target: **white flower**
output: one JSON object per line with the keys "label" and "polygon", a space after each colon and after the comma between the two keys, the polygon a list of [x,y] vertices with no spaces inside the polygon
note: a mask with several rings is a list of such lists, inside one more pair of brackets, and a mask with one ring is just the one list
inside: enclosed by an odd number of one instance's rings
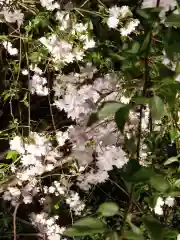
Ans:
{"label": "white flower", "polygon": [[[163,11],[167,11],[171,9],[171,10],[174,9],[174,8],[177,4],[176,0],[160,0],[159,5],[159,7],[163,8]],[[142,8],[152,8],[156,7],[157,1],[158,0],[144,0],[142,4]]]}
{"label": "white flower", "polygon": [[13,163],[9,166],[11,167],[11,171],[14,173],[15,173],[17,169],[14,163]]}
{"label": "white flower", "polygon": [[20,190],[16,187],[8,187],[8,190],[12,196],[13,197],[19,197],[21,194]]}
{"label": "white flower", "polygon": [[68,63],[72,63],[74,60],[74,54],[70,52],[68,53],[67,54],[64,59],[65,62]]}
{"label": "white flower", "polygon": [[12,43],[8,41],[5,41],[2,43],[4,47],[8,52],[9,54],[13,56],[18,54],[18,49],[17,48],[13,48],[12,45]]}
{"label": "white flower", "polygon": [[177,235],[177,240],[180,240],[180,234]]}
{"label": "white flower", "polygon": [[70,17],[69,13],[62,11],[60,12],[59,10],[56,14],[56,18],[60,23],[61,24],[60,29],[62,31],[66,30],[70,25]]}
{"label": "white flower", "polygon": [[9,54],[13,56],[18,54],[18,49],[16,48],[12,48],[8,50]]}
{"label": "white flower", "polygon": [[168,58],[164,57],[162,63],[165,65],[169,65],[170,64],[170,60]]}
{"label": "white flower", "polygon": [[66,203],[69,205],[70,209],[74,211],[75,215],[80,215],[83,210],[84,210],[85,206],[85,204],[81,201],[79,196],[77,192],[75,192],[71,191],[71,193],[70,197],[66,199]]}
{"label": "white flower", "polygon": [[22,72],[23,75],[28,75],[29,73],[27,69],[23,69]]}
{"label": "white flower", "polygon": [[49,218],[46,222],[46,223],[48,226],[52,226],[55,222],[53,218]]}
{"label": "white flower", "polygon": [[52,171],[54,169],[54,165],[52,164],[47,164],[45,170],[48,171]]}
{"label": "white flower", "polygon": [[129,104],[130,100],[131,99],[123,96],[122,96],[120,100],[121,102],[125,104]]}
{"label": "white flower", "polygon": [[88,27],[88,24],[78,23],[73,26],[73,30],[75,30],[74,33],[75,35],[75,32],[81,33],[87,31]]}
{"label": "white flower", "polygon": [[179,82],[180,82],[180,74],[176,76],[175,80]]}
{"label": "white flower", "polygon": [[12,199],[12,197],[9,191],[5,191],[2,197],[5,201],[11,201]]}
{"label": "white flower", "polygon": [[175,199],[174,198],[169,196],[169,198],[168,196],[165,200],[165,204],[169,206],[169,207],[173,207],[175,202]]}
{"label": "white flower", "polygon": [[65,144],[65,139],[66,141],[69,137],[69,133],[67,131],[63,132],[59,131],[57,132],[56,133],[56,138],[58,142],[59,145],[62,146]]}
{"label": "white flower", "polygon": [[52,234],[54,235],[50,235],[48,236],[48,240],[61,240],[61,236],[58,234]]}
{"label": "white flower", "polygon": [[130,9],[129,10],[129,6],[122,6],[120,10],[120,18],[125,18],[129,16],[132,16],[132,13]]}
{"label": "white flower", "polygon": [[138,19],[134,19],[130,21],[126,26],[126,27],[121,28],[120,31],[122,36],[127,36],[132,33],[139,24],[140,23]]}
{"label": "white flower", "polygon": [[53,60],[56,61],[65,62],[70,61],[70,56],[72,62],[72,54],[71,56],[69,55],[68,57],[68,54],[72,53],[72,44],[67,42],[63,40],[59,40],[57,36],[54,34],[47,38],[43,37],[39,39],[40,42],[45,45],[45,46],[52,55],[53,56]]}
{"label": "white flower", "polygon": [[74,56],[74,58],[78,61],[84,60],[83,59],[83,58],[85,55],[83,51],[79,51],[77,50],[73,52]]}
{"label": "white flower", "polygon": [[56,190],[57,189],[53,186],[50,186],[49,189],[49,193],[54,193]]}
{"label": "white flower", "polygon": [[121,10],[121,8],[115,5],[116,6],[111,7],[109,10],[110,17],[111,16],[118,18],[120,14]]}
{"label": "white flower", "polygon": [[29,67],[31,71],[35,72],[36,74],[41,75],[43,74],[43,71],[38,67],[36,66],[38,65],[34,65],[33,67],[32,63]]}
{"label": "white flower", "polygon": [[10,149],[13,150],[17,151],[18,153],[23,154],[25,152],[25,148],[24,150],[22,139],[18,136],[15,136],[12,140],[11,139],[9,143],[10,145]]}
{"label": "white flower", "polygon": [[21,163],[25,166],[34,165],[36,165],[37,161],[35,157],[33,155],[29,154],[27,155],[23,155],[21,159]]}
{"label": "white flower", "polygon": [[117,28],[118,26],[119,21],[118,18],[114,17],[115,16],[110,16],[107,21],[107,24],[109,28]]}
{"label": "white flower", "polygon": [[22,25],[24,17],[24,14],[20,11],[22,10],[17,10],[11,11],[5,10],[3,11],[4,17],[7,22],[14,23],[17,21],[19,27]]}
{"label": "white flower", "polygon": [[48,89],[45,85],[47,84],[47,79],[43,77],[42,77],[38,74],[35,73],[30,81],[30,90],[32,94],[37,93],[37,95],[44,96],[48,95]]}
{"label": "white flower", "polygon": [[59,194],[64,195],[65,193],[65,188],[61,187],[57,187],[57,190]]}
{"label": "white flower", "polygon": [[48,192],[48,188],[49,187],[45,186],[43,188],[45,194],[49,193]]}
{"label": "white flower", "polygon": [[95,46],[95,41],[92,39],[86,39],[85,43],[84,44],[83,48],[86,50],[90,48],[94,48]]}
{"label": "white flower", "polygon": [[60,5],[56,2],[53,1],[55,0],[40,0],[42,6],[46,8],[48,10],[53,11],[55,9],[59,9],[60,7]]}
{"label": "white flower", "polygon": [[126,164],[128,160],[125,156],[125,152],[119,147],[113,146],[101,147],[103,146],[98,146],[96,150],[98,155],[98,158],[97,165],[101,172],[102,171],[109,171],[113,169],[113,166],[116,166],[117,168],[121,168]]}
{"label": "white flower", "polygon": [[163,215],[163,208],[162,208],[164,204],[164,202],[162,198],[160,197],[158,197],[155,208],[154,207],[154,212],[158,215]]}
{"label": "white flower", "polygon": [[28,196],[23,196],[23,201],[25,204],[29,204],[32,203],[32,199],[33,199],[31,195],[26,195]]}

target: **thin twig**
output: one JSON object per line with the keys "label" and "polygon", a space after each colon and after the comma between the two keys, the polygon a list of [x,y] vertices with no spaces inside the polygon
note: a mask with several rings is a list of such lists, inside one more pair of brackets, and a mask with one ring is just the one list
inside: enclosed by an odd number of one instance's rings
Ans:
{"label": "thin twig", "polygon": [[[16,237],[34,237],[32,236],[37,237],[42,237],[40,238],[45,239],[43,234],[39,233],[26,233],[28,234],[22,233],[18,233],[20,234],[16,234]],[[13,233],[9,233],[9,234],[1,236],[0,235],[0,239],[9,239],[12,234]]]}
{"label": "thin twig", "polygon": [[13,230],[14,240],[18,239],[15,237],[17,237],[16,230],[16,217],[17,211],[19,207],[20,203],[17,203],[17,205],[15,207],[13,215]]}
{"label": "thin twig", "polygon": [[[150,85],[149,72],[148,60],[150,48],[151,43],[152,39],[152,30],[150,36],[150,37],[146,52],[144,64],[144,84],[142,93],[142,97],[146,97],[147,93],[147,91]],[[136,154],[137,158],[137,161],[139,161],[140,155],[141,142],[142,126],[143,109],[143,103],[140,107],[139,123],[138,128],[138,133],[137,150],[136,149],[137,156]]]}
{"label": "thin twig", "polygon": [[133,200],[133,195],[134,187],[132,184],[129,197],[128,206],[125,213],[122,223],[120,231],[120,235],[122,238],[124,231],[124,229],[128,215],[130,212],[132,206]]}
{"label": "thin twig", "polygon": [[25,53],[26,59],[28,71],[28,122],[29,130],[29,134],[30,136],[31,126],[31,102],[30,87],[30,80],[31,82],[30,75],[29,60],[27,52],[28,50],[27,48],[26,50],[25,43],[24,41]]}

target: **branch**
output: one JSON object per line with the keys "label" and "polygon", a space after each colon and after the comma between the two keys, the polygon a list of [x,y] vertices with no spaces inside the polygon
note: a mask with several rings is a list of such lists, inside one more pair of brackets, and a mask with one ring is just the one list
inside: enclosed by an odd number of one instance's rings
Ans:
{"label": "branch", "polygon": [[132,206],[133,200],[133,195],[134,187],[132,184],[129,197],[128,206],[125,213],[122,224],[120,231],[120,236],[123,236],[125,226],[128,215],[130,212]]}
{"label": "branch", "polygon": [[13,215],[13,230],[14,240],[18,239],[15,237],[17,237],[16,232],[16,217],[17,211],[19,207],[20,203],[17,203],[17,205],[15,207]]}
{"label": "branch", "polygon": [[[147,91],[149,88],[151,84],[149,77],[149,69],[148,62],[150,47],[152,39],[152,29],[151,32],[150,37],[146,52],[145,56],[144,67],[144,84],[142,93],[142,97],[146,97],[148,92]],[[140,155],[141,136],[142,132],[142,121],[143,109],[143,105],[141,105],[140,108],[139,122],[138,129],[138,136],[137,149],[136,154],[137,152],[137,161],[139,161]],[[151,126],[150,128],[152,128]]]}

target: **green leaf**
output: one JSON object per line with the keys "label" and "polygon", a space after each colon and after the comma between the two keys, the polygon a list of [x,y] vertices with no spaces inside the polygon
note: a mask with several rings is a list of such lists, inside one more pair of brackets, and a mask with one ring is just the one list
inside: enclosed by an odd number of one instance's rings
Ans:
{"label": "green leaf", "polygon": [[146,19],[146,20],[149,19],[150,19],[150,15],[147,13],[148,12],[143,9],[137,9],[137,11],[136,11],[138,15]]}
{"label": "green leaf", "polygon": [[180,197],[180,191],[169,191],[163,195],[166,197],[170,196],[173,197]]}
{"label": "green leaf", "polygon": [[11,150],[9,150],[6,156],[6,159],[9,159],[16,160],[18,155],[19,155],[17,151]]}
{"label": "green leaf", "polygon": [[151,240],[163,240],[163,228],[160,222],[156,219],[151,216],[146,216],[148,217],[144,217],[143,220],[145,226],[148,232],[149,237],[150,235]]}
{"label": "green leaf", "polygon": [[136,172],[134,172],[136,173],[128,177],[127,181],[134,183],[145,182],[149,181],[150,180],[153,175],[154,177],[154,173],[152,169],[147,167],[142,167]]}
{"label": "green leaf", "polygon": [[109,217],[113,216],[117,214],[119,210],[119,208],[117,204],[113,202],[106,202],[102,204],[99,206],[99,207],[97,211],[100,213],[101,213],[102,216]]}
{"label": "green leaf", "polygon": [[132,100],[137,104],[139,104],[146,105],[148,102],[149,104],[149,98],[142,97],[138,97]]}
{"label": "green leaf", "polygon": [[174,186],[180,188],[180,179],[179,179],[174,182]]}
{"label": "green leaf", "polygon": [[117,102],[105,102],[100,108],[98,112],[98,116],[100,120],[102,120],[107,117],[113,116],[118,109],[123,106],[124,106],[124,104]]}
{"label": "green leaf", "polygon": [[140,48],[140,44],[138,42],[134,42],[131,49],[126,52],[133,54],[137,54],[138,53]]}
{"label": "green leaf", "polygon": [[165,110],[164,103],[160,97],[156,96],[155,96],[151,98],[149,104],[149,106],[151,110],[152,118],[155,120],[160,120],[162,116],[163,117],[165,114]]}
{"label": "green leaf", "polygon": [[99,120],[98,113],[96,112],[92,112],[87,122],[86,126],[88,127],[92,125]]}
{"label": "green leaf", "polygon": [[178,14],[172,14],[168,16],[165,21],[165,24],[171,27],[180,27],[180,15]]}
{"label": "green leaf", "polygon": [[117,233],[118,232],[114,232],[110,233],[107,237],[106,240],[120,240],[120,238]]}
{"label": "green leaf", "polygon": [[165,239],[169,240],[172,239],[173,240],[177,238],[178,232],[177,230],[173,229],[172,229],[166,228],[168,229],[164,229],[164,233]]}
{"label": "green leaf", "polygon": [[155,175],[150,179],[150,183],[152,187],[156,189],[156,190],[160,192],[164,192],[168,190],[170,188],[170,184],[169,183],[163,176],[159,175]]}
{"label": "green leaf", "polygon": [[172,126],[169,132],[170,134],[171,141],[174,141],[179,135],[179,133],[177,129]]}
{"label": "green leaf", "polygon": [[144,237],[131,231],[126,231],[125,230],[124,235],[126,238],[124,239],[133,240],[144,240]]}
{"label": "green leaf", "polygon": [[122,132],[123,132],[126,121],[128,120],[130,108],[131,108],[130,105],[126,105],[118,109],[116,113],[115,114],[115,121],[119,130]]}
{"label": "green leaf", "polygon": [[164,165],[168,165],[174,162],[179,162],[178,158],[176,157],[172,157],[170,158],[164,162]]}
{"label": "green leaf", "polygon": [[105,228],[103,222],[99,219],[91,217],[87,217],[87,218],[82,219],[78,221],[71,227],[66,229],[64,233],[63,234],[69,237],[82,236],[86,236],[95,234],[104,232],[105,230]]}
{"label": "green leaf", "polygon": [[146,50],[148,47],[150,42],[151,36],[152,38],[152,33],[150,32],[149,31],[144,39],[143,43],[142,43],[140,51],[142,52]]}

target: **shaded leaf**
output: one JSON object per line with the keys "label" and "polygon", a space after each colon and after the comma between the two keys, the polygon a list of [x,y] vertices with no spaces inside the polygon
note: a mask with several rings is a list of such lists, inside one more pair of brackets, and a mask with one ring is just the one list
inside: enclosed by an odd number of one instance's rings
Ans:
{"label": "shaded leaf", "polygon": [[107,237],[106,240],[120,240],[120,236],[116,233],[118,232],[114,232],[110,233]]}
{"label": "shaded leaf", "polygon": [[123,132],[126,121],[128,120],[130,108],[130,105],[126,105],[124,106],[120,108],[119,108],[115,114],[115,121],[119,130],[122,132]]}
{"label": "shaded leaf", "polygon": [[152,33],[150,32],[148,32],[145,38],[144,39],[144,40],[141,46],[140,51],[142,51],[142,52],[147,50],[148,47],[152,36]]}
{"label": "shaded leaf", "polygon": [[116,203],[112,202],[107,202],[102,204],[101,204],[98,209],[98,212],[101,213],[102,216],[109,217],[113,216],[118,213],[119,209],[118,205]]}
{"label": "shaded leaf", "polygon": [[149,102],[149,106],[151,110],[152,117],[154,120],[158,120],[165,115],[165,110],[164,103],[160,97],[156,96],[155,96],[151,98]]}
{"label": "shaded leaf", "polygon": [[180,179],[179,179],[174,182],[174,186],[178,187],[179,189],[180,187]]}
{"label": "shaded leaf", "polygon": [[92,125],[99,120],[98,113],[97,112],[93,112],[93,114],[92,112],[87,122],[86,126],[88,127]]}
{"label": "shaded leaf", "polygon": [[151,186],[157,190],[158,191],[163,192],[167,191],[170,187],[170,185],[168,181],[169,180],[167,180],[162,176],[158,175],[154,175],[150,180],[150,182]]}
{"label": "shaded leaf", "polygon": [[137,54],[138,53],[140,48],[140,44],[138,42],[134,42],[131,49],[126,52],[133,54]]}
{"label": "shaded leaf", "polygon": [[168,165],[174,162],[179,162],[178,158],[176,157],[172,157],[170,158],[164,162],[164,165]]}
{"label": "shaded leaf", "polygon": [[17,151],[11,150],[9,150],[6,156],[6,159],[9,159],[16,160],[17,156],[19,155]]}
{"label": "shaded leaf", "polygon": [[144,182],[146,182],[150,180],[153,175],[154,177],[154,173],[152,169],[151,168],[147,168],[143,167],[141,168],[136,172],[132,175],[128,177],[128,181],[135,183]]}
{"label": "shaded leaf", "polygon": [[167,228],[169,229],[164,229],[164,233],[165,239],[169,239],[167,240],[172,239],[172,240],[176,239],[177,235],[178,235],[178,231],[174,229],[171,229]]}
{"label": "shaded leaf", "polygon": [[165,21],[166,25],[170,26],[171,27],[180,27],[180,14],[172,14],[168,16]]}
{"label": "shaded leaf", "polygon": [[124,104],[117,102],[106,102],[102,104],[104,105],[100,107],[98,113],[99,120],[103,120],[104,118],[109,117],[115,114],[115,113],[120,107],[124,106]]}
{"label": "shaded leaf", "polygon": [[144,237],[141,235],[135,233],[131,231],[126,231],[125,230],[124,235],[126,238],[124,239],[133,240],[144,240]]}
{"label": "shaded leaf", "polygon": [[85,236],[92,235],[97,233],[101,233],[105,231],[105,228],[103,222],[99,219],[91,217],[87,217],[89,218],[82,219],[78,221],[71,227],[66,229],[64,233],[63,234],[70,237],[79,236]]}
{"label": "shaded leaf", "polygon": [[156,219],[151,216],[148,216],[143,218],[143,221],[148,232],[149,237],[150,235],[151,240],[162,240],[163,238],[163,228],[160,222]]}

